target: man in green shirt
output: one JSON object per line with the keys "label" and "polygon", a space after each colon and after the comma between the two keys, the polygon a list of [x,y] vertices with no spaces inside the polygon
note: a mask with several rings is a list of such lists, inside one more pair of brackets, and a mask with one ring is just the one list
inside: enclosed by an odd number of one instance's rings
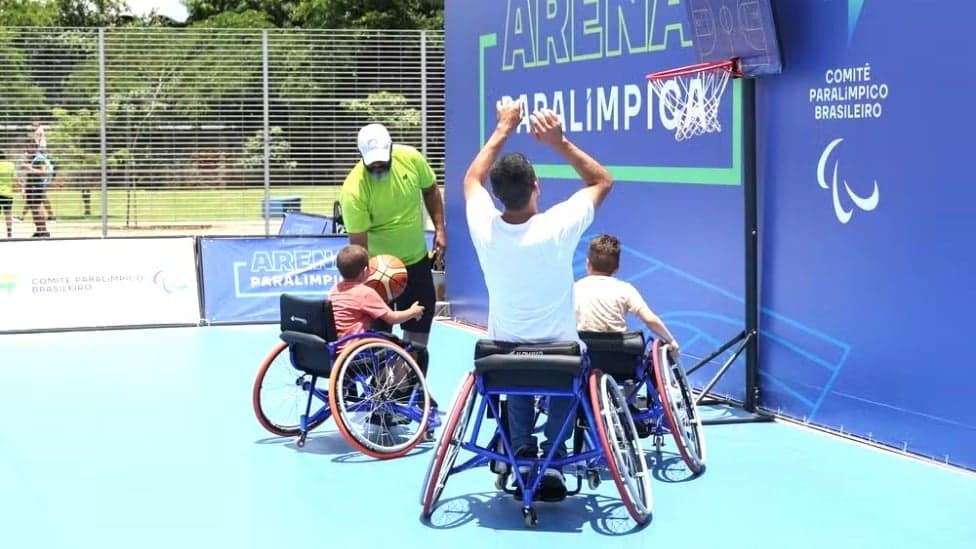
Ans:
{"label": "man in green shirt", "polygon": [[4,216],[6,227],[6,234],[7,238],[12,238],[12,208],[14,192],[14,183],[16,175],[16,163],[5,160],[0,160],[0,215]]}
{"label": "man in green shirt", "polygon": [[[408,281],[405,291],[391,304],[395,310],[406,310],[416,301],[424,307],[423,317],[401,324],[405,338],[426,346],[436,303],[436,297],[426,241],[422,204],[426,207],[435,228],[434,255],[444,254],[446,240],[443,204],[433,171],[421,153],[412,147],[393,143],[388,130],[382,124],[370,124],[361,129],[358,136],[358,146],[362,159],[352,168],[341,189],[340,200],[344,225],[349,235],[349,243],[365,247],[371,256],[389,254],[400,258],[407,267]],[[381,326],[376,329],[390,330],[388,326]]]}

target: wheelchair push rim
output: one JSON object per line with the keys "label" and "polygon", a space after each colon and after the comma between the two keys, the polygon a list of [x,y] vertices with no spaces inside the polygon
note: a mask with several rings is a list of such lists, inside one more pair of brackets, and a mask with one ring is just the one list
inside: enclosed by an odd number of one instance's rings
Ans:
{"label": "wheelchair push rim", "polygon": [[[252,407],[259,423],[270,433],[284,437],[296,436],[300,434],[300,417],[304,413],[307,402],[309,386],[312,376],[294,368],[287,356],[287,343],[281,342],[274,347],[261,364],[256,375],[252,389]],[[312,414],[306,430],[311,431],[327,420],[328,414]],[[281,422],[273,410],[281,407],[288,409],[288,413],[284,414],[295,420],[294,424]],[[283,393],[280,397],[272,398],[272,393]],[[285,360],[278,360],[284,352]],[[291,406],[285,401],[292,401]]]}
{"label": "wheelchair push rim", "polygon": [[596,415],[596,428],[608,467],[624,504],[632,518],[639,524],[643,525],[649,520],[653,505],[650,475],[638,434],[625,397],[612,377],[599,371],[594,371],[590,373],[589,386],[589,394],[593,410]]}
{"label": "wheelchair push rim", "polygon": [[[362,338],[347,344],[337,357],[332,369],[329,387],[329,402],[338,429],[347,442],[362,453],[378,459],[391,459],[405,455],[426,437],[431,413],[430,394],[422,371],[407,350],[384,338]],[[351,386],[359,393],[352,398],[345,392]],[[412,427],[417,428],[413,433],[407,431]],[[399,389],[399,397],[394,389]]]}
{"label": "wheelchair push rim", "polygon": [[461,448],[475,403],[475,378],[473,373],[468,372],[459,385],[450,409],[450,414],[436,446],[425,477],[421,499],[421,503],[423,507],[422,517],[427,520],[431,515],[442,493]]}
{"label": "wheelchair push rim", "polygon": [[704,435],[700,416],[686,376],[679,363],[672,361],[669,354],[670,347],[655,340],[652,349],[654,374],[656,379],[657,388],[669,426],[670,431],[675,441],[682,459],[694,474],[701,474],[705,469],[706,451]]}

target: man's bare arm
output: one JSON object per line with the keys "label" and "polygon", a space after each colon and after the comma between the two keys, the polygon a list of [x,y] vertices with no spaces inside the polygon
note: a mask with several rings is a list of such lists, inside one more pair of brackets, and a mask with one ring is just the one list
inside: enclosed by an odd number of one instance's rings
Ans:
{"label": "man's bare arm", "polygon": [[498,102],[496,106],[498,121],[494,131],[468,168],[464,180],[464,196],[467,201],[479,187],[483,187],[488,178],[489,173],[507,139],[519,124],[523,115],[521,100],[512,100],[507,98]]}
{"label": "man's bare arm", "polygon": [[536,139],[551,146],[570,164],[579,175],[586,186],[584,190],[590,197],[593,202],[594,206],[599,206],[612,188],[613,180],[611,174],[597,161],[584,151],[571,142],[563,133],[562,123],[557,114],[551,110],[545,109],[531,114],[532,131]]}
{"label": "man's bare arm", "polygon": [[348,233],[349,243],[352,245],[359,245],[368,250],[368,246],[367,244],[368,240],[366,231],[359,233]]}
{"label": "man's bare arm", "polygon": [[427,211],[434,225],[436,231],[442,231],[445,225],[444,218],[444,210],[442,198],[440,190],[436,183],[423,191],[423,197]]}

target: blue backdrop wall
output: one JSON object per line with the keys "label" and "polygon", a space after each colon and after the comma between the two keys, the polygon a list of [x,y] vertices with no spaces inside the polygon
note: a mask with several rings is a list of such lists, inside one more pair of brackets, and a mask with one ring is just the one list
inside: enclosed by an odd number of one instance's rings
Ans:
{"label": "blue backdrop wall", "polygon": [[957,68],[966,64],[976,4],[966,1],[782,0],[775,2],[786,59],[785,73],[758,82],[758,98],[763,202],[762,323],[762,401],[770,409],[955,464],[976,468],[976,409],[967,401],[976,376],[970,364],[969,315],[976,303],[976,249],[971,240],[976,231],[969,130],[975,117],[965,97],[975,81],[970,71]]}
{"label": "blue backdrop wall", "polygon": [[[761,206],[761,402],[772,411],[966,467],[976,467],[976,409],[968,405],[965,392],[976,379],[968,365],[967,315],[976,303],[976,248],[969,241],[976,228],[964,130],[974,118],[964,98],[974,78],[964,69],[968,29],[976,4],[956,1],[773,0],[785,62],[784,72],[757,80],[758,159]],[[494,123],[494,102],[502,96],[523,96],[531,107],[553,107],[563,115],[569,136],[611,169],[617,183],[589,233],[616,233],[627,246],[621,276],[634,282],[651,304],[674,328],[690,356],[703,356],[743,328],[743,244],[739,86],[731,84],[721,104],[722,133],[679,143],[674,140],[669,118],[646,87],[645,73],[696,61],[684,5],[672,0],[561,0],[497,0],[447,3],[447,213],[449,217],[449,297],[459,318],[479,325],[486,321],[487,295],[466,228],[460,187],[463,173]],[[580,187],[572,171],[522,131],[509,142],[507,150],[522,150],[537,163],[546,207]],[[720,394],[743,397],[742,359],[716,389]],[[692,381],[700,386],[714,371],[715,365],[697,372]],[[577,275],[581,275],[585,238],[578,255]]]}
{"label": "blue backdrop wall", "polygon": [[[531,109],[546,106],[562,114],[569,137],[611,169],[617,184],[580,246],[576,274],[582,275],[588,237],[604,232],[619,235],[626,247],[620,275],[640,288],[650,305],[665,317],[689,354],[706,355],[743,328],[743,281],[742,192],[739,163],[741,114],[738,85],[729,87],[720,112],[723,132],[680,143],[674,140],[672,114],[663,111],[645,82],[647,72],[691,63],[697,59],[683,5],[666,0],[585,2],[579,1],[495,0],[446,3],[447,127],[446,194],[449,238],[449,296],[455,316],[475,324],[486,323],[487,294],[467,231],[460,187],[465,170],[494,126],[494,103],[503,96],[524,97]],[[534,161],[542,186],[542,206],[546,208],[582,186],[572,169],[521,130],[509,141],[506,151],[523,151]],[[742,367],[738,364],[716,389],[739,399],[744,395]],[[699,376],[710,376],[716,367],[700,369]]]}

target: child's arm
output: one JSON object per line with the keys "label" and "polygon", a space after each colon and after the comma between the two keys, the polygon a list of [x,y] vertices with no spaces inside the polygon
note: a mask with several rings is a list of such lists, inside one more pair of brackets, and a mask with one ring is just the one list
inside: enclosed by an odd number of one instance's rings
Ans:
{"label": "child's arm", "polygon": [[412,319],[419,319],[424,314],[424,307],[417,302],[414,302],[408,309],[401,311],[396,311],[389,309],[384,314],[380,316],[380,319],[391,325],[400,324]]}
{"label": "child's arm", "polygon": [[650,308],[646,306],[638,310],[637,314],[646,325],[657,335],[666,342],[671,345],[674,350],[675,354],[680,353],[680,347],[677,342],[664,323]]}
{"label": "child's arm", "polygon": [[680,352],[680,346],[663,321],[652,311],[643,298],[633,285],[628,285],[629,294],[628,298],[630,310],[640,318],[648,327],[652,332],[671,346],[673,351],[672,356],[676,358]]}

